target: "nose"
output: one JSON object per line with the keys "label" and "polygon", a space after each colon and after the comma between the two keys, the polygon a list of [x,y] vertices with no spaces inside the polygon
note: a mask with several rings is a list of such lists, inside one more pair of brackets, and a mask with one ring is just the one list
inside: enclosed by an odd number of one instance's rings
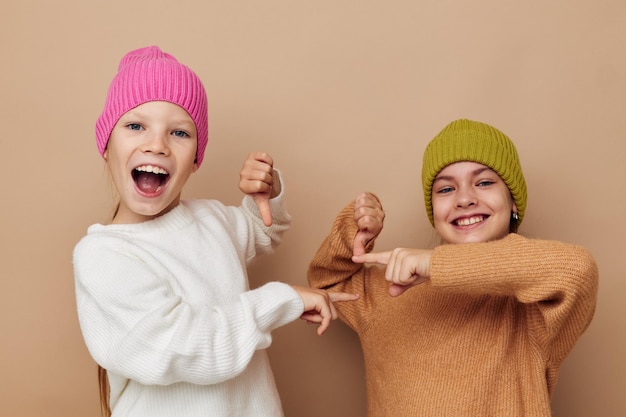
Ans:
{"label": "nose", "polygon": [[462,208],[470,207],[476,205],[477,199],[474,190],[470,187],[471,188],[465,187],[460,187],[457,192],[457,207]]}
{"label": "nose", "polygon": [[156,154],[163,155],[168,155],[170,150],[168,140],[168,135],[163,132],[152,132],[152,134],[148,135],[144,144],[143,148],[143,152]]}

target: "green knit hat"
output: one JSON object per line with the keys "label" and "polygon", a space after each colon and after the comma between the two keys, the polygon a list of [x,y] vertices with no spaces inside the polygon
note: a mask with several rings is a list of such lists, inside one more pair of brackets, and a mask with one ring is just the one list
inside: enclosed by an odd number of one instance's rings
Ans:
{"label": "green knit hat", "polygon": [[527,190],[525,181],[517,152],[513,142],[503,133],[497,129],[486,124],[465,119],[460,119],[450,123],[428,144],[424,153],[422,171],[422,179],[426,211],[430,221],[434,227],[433,211],[431,195],[433,182],[438,173],[447,166],[455,162],[468,161],[480,163],[489,167],[499,174],[508,187],[518,210],[519,219],[518,226],[523,221],[527,200]]}

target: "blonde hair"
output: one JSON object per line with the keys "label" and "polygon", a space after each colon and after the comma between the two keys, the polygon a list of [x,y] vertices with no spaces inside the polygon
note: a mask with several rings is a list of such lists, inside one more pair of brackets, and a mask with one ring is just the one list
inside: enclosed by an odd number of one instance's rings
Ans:
{"label": "blonde hair", "polygon": [[110,417],[112,413],[111,410],[109,400],[110,402],[110,386],[108,381],[108,377],[107,370],[102,367],[98,364],[98,377],[100,400],[101,415],[104,417]]}
{"label": "blonde hair", "polygon": [[[107,370],[98,364],[98,368],[97,370],[99,390],[100,405],[101,413],[102,417],[111,417],[112,413],[110,406],[110,387],[109,383]],[[114,219],[119,209],[120,204],[119,201],[114,204],[114,209],[110,218],[110,222]]]}

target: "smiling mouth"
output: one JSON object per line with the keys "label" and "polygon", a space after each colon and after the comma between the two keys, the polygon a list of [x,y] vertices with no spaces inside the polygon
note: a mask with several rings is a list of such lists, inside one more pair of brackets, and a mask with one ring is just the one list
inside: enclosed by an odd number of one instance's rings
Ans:
{"label": "smiling mouth", "polygon": [[478,215],[480,216],[475,216],[458,219],[454,221],[453,222],[454,225],[459,226],[468,226],[483,222],[489,216]]}
{"label": "smiling mouth", "polygon": [[151,165],[142,165],[135,168],[132,172],[132,177],[138,189],[143,192],[149,194],[158,193],[162,188],[169,181],[170,175],[165,169]]}

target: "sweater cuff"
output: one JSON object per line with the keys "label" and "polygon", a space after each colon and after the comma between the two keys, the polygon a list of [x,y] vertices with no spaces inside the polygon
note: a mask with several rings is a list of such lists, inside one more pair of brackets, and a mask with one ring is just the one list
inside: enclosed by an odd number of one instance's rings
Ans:
{"label": "sweater cuff", "polygon": [[304,304],[301,297],[290,285],[279,282],[270,282],[248,293],[250,302],[255,306],[259,329],[270,331],[285,325],[295,320],[301,316],[304,311]]}

